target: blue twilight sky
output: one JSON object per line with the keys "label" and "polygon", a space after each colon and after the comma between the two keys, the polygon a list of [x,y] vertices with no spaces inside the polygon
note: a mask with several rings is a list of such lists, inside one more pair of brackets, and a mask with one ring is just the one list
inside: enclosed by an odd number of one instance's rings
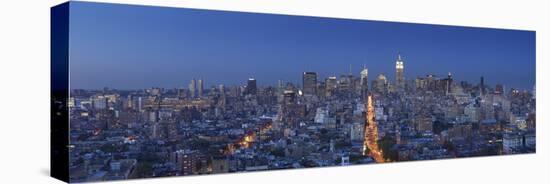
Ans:
{"label": "blue twilight sky", "polygon": [[192,78],[202,78],[205,82],[205,88],[218,84],[233,85],[244,85],[249,77],[256,78],[260,86],[276,85],[278,79],[301,84],[301,74],[305,71],[319,72],[319,81],[330,75],[348,74],[351,64],[353,74],[357,76],[363,65],[367,65],[370,80],[383,72],[393,83],[395,76],[395,62],[398,51],[402,54],[405,64],[405,78],[411,79],[428,74],[433,74],[443,77],[452,72],[454,79],[478,84],[480,76],[484,76],[486,84],[493,86],[500,83],[509,88],[531,89],[535,83],[535,32],[428,25],[309,17],[172,8],[76,2],[72,2],[70,18],[70,84],[72,89],[96,89],[107,87],[122,89],[139,89],[153,87],[163,87],[167,88],[186,87]]}

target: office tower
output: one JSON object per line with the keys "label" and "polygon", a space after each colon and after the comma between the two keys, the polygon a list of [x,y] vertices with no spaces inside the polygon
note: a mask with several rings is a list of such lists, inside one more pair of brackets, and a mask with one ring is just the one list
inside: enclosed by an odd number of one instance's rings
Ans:
{"label": "office tower", "polygon": [[426,82],[426,87],[428,91],[432,91],[432,92],[437,90],[437,85],[438,81],[437,77],[433,74],[428,74],[425,79],[426,80],[425,84]]}
{"label": "office tower", "polygon": [[312,95],[316,94],[317,80],[317,73],[313,72],[304,72],[303,75],[303,93],[306,95]]}
{"label": "office tower", "polygon": [[245,94],[252,95],[256,95],[257,93],[257,84],[255,79],[253,78],[249,78],[247,84],[246,88],[245,89]]}
{"label": "office tower", "polygon": [[449,71],[448,76],[446,80],[446,94],[448,94],[452,92],[452,83],[453,81],[451,71],[450,73]]}
{"label": "office tower", "polygon": [[326,81],[326,85],[328,89],[333,89],[337,88],[337,80],[336,76],[331,76],[327,78]]}
{"label": "office tower", "polygon": [[360,73],[360,85],[363,86],[367,86],[368,84],[368,68],[367,70],[366,66],[364,66],[362,71]]}
{"label": "office tower", "polygon": [[494,94],[497,95],[504,95],[504,88],[502,84],[497,84],[495,87],[495,89]]}
{"label": "office tower", "polygon": [[326,96],[328,96],[332,95],[332,93],[336,90],[337,86],[337,78],[335,76],[331,76],[327,78],[325,84],[325,92]]}
{"label": "office tower", "polygon": [[480,79],[480,85],[479,83],[480,93],[481,95],[485,95],[486,94],[485,91],[484,77],[482,76]]}
{"label": "office tower", "polygon": [[368,70],[365,65],[360,73],[360,87],[362,92],[365,92],[368,88]]}
{"label": "office tower", "polygon": [[203,81],[204,80],[200,79],[199,78],[197,86],[198,88],[198,97],[202,97],[203,96],[203,92],[204,88]]}
{"label": "office tower", "polygon": [[404,89],[405,84],[404,73],[404,64],[400,54],[398,54],[398,57],[396,61],[396,87],[397,91],[403,91]]}
{"label": "office tower", "polygon": [[190,82],[189,86],[190,96],[192,98],[196,97],[196,80],[194,79],[193,78]]}
{"label": "office tower", "polygon": [[283,94],[283,104],[286,105],[296,104],[297,101],[296,94],[294,91],[290,90],[285,90]]}
{"label": "office tower", "polygon": [[379,92],[385,92],[387,88],[388,84],[386,76],[383,74],[379,74],[376,79],[377,80],[373,81],[373,88],[374,88]]}
{"label": "office tower", "polygon": [[353,83],[354,79],[353,80],[353,75],[341,75],[339,80],[338,83],[338,90],[344,92],[349,92],[353,89],[354,89]]}

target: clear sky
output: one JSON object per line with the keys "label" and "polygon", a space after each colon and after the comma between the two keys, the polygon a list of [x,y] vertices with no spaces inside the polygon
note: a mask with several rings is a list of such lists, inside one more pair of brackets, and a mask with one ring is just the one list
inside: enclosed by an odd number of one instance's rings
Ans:
{"label": "clear sky", "polygon": [[369,81],[382,72],[393,82],[395,78],[395,60],[399,51],[403,56],[405,68],[405,78],[410,79],[431,74],[443,77],[452,72],[454,78],[477,84],[481,75],[485,77],[485,83],[489,85],[504,84],[508,88],[532,89],[535,82],[535,31],[523,31],[475,28],[339,19],[205,10],[76,2],[72,2],[70,18],[70,84],[72,89],[99,89],[105,87],[121,89],[140,89],[152,87],[163,87],[167,88],[186,87],[192,78],[202,78],[205,82],[205,88],[218,84],[233,85],[244,85],[249,77],[256,78],[260,86],[275,85],[279,79],[301,85],[303,71],[314,71],[319,73],[319,81],[330,75],[348,74],[350,64],[353,74],[357,76],[364,65],[369,69]]}

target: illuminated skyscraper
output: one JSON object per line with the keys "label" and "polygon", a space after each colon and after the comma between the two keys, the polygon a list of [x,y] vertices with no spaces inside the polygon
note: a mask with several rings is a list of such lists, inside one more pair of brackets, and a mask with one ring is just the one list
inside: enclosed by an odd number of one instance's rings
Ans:
{"label": "illuminated skyscraper", "polygon": [[377,78],[373,81],[373,85],[372,88],[379,92],[386,92],[386,91],[388,87],[388,82],[386,76],[383,74],[379,74]]}
{"label": "illuminated skyscraper", "polygon": [[253,78],[249,78],[247,84],[246,88],[245,89],[245,94],[254,95],[256,95],[257,91],[257,84],[255,79]]}
{"label": "illuminated skyscraper", "polygon": [[360,73],[360,83],[361,91],[365,92],[368,88],[368,70],[365,65]]}
{"label": "illuminated skyscraper", "polygon": [[451,72],[449,72],[446,81],[445,79],[446,85],[446,94],[450,94],[452,91],[452,83],[453,81]]}
{"label": "illuminated skyscraper", "polygon": [[399,91],[403,91],[405,88],[405,84],[404,73],[404,64],[400,54],[398,54],[398,57],[396,61],[396,90]]}
{"label": "illuminated skyscraper", "polygon": [[203,81],[204,80],[200,79],[198,81],[198,87],[197,85],[198,89],[198,96],[201,97],[203,96],[203,92],[204,88]]}
{"label": "illuminated skyscraper", "polygon": [[325,82],[325,95],[328,96],[332,95],[336,90],[337,88],[337,80],[336,76],[331,76],[327,78]]}
{"label": "illuminated skyscraper", "polygon": [[194,79],[192,79],[189,84],[190,97],[192,98],[196,97],[196,80]]}
{"label": "illuminated skyscraper", "polygon": [[313,72],[304,72],[303,75],[303,93],[306,95],[312,95],[316,94],[317,82],[317,73]]}

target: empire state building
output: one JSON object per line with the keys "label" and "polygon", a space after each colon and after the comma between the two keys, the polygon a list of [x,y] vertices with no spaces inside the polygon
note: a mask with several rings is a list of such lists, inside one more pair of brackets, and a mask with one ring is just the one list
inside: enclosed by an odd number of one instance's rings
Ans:
{"label": "empire state building", "polygon": [[402,58],[400,54],[398,54],[398,57],[396,61],[396,87],[397,91],[404,91],[405,87],[404,70],[404,66]]}

